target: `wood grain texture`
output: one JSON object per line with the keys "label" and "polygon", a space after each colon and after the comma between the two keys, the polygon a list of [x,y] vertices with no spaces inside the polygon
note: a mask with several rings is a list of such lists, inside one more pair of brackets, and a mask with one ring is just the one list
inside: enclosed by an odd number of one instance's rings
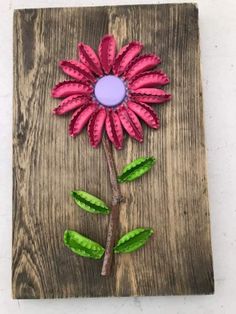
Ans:
{"label": "wood grain texture", "polygon": [[[13,243],[12,288],[14,298],[60,298],[84,296],[177,295],[184,294],[209,294],[214,290],[205,154],[202,93],[199,56],[198,10],[193,4],[163,5],[17,10],[14,15],[14,109],[13,178]],[[172,80],[167,89],[173,96],[173,100],[167,104],[156,107],[161,120],[161,127],[158,132],[144,126],[144,144],[139,144],[127,136],[123,150],[115,153],[115,159],[119,171],[127,163],[138,157],[151,155],[157,157],[157,163],[153,169],[139,180],[120,187],[126,200],[121,206],[119,235],[139,226],[152,227],[155,231],[155,235],[144,248],[132,254],[116,255],[112,276],[104,279],[100,275],[102,262],[77,257],[63,245],[63,231],[68,228],[77,230],[105,246],[108,217],[88,214],[77,208],[69,194],[72,189],[83,189],[103,199],[110,204],[111,190],[103,149],[92,149],[85,131],[75,139],[69,137],[67,132],[69,116],[60,118],[53,116],[50,111],[58,102],[50,98],[50,90],[55,83],[66,78],[57,67],[58,60],[76,58],[76,44],[82,41],[96,48],[102,35],[109,33],[114,34],[120,46],[132,40],[140,40],[145,44],[145,52],[154,52],[161,56],[163,68]]]}

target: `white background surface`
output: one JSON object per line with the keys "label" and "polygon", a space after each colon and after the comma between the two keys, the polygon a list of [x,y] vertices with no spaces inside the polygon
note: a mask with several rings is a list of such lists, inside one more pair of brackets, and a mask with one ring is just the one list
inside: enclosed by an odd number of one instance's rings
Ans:
{"label": "white background surface", "polygon": [[236,308],[236,167],[236,47],[236,0],[199,0],[201,45],[203,72],[203,86],[205,106],[206,138],[208,157],[209,188],[211,215],[212,235],[216,291],[214,296],[163,297],[115,298],[52,300],[11,300],[11,202],[12,174],[11,165],[12,144],[11,140],[12,132],[12,23],[13,9],[17,8],[103,5],[112,4],[164,3],[169,1],[157,1],[107,0],[103,1],[75,0],[44,0],[40,1],[32,0],[1,0],[0,7],[0,165],[0,314],[39,314],[59,314],[70,313],[91,314],[146,313],[153,314],[236,314]]}

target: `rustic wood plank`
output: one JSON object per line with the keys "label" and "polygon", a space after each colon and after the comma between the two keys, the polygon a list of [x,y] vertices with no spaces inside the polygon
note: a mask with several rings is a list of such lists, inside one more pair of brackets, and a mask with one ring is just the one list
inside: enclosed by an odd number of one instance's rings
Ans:
{"label": "rustic wood plank", "polygon": [[[201,86],[198,23],[198,11],[194,4],[161,5],[54,9],[16,10],[14,17],[14,103],[13,184],[13,243],[12,288],[14,298],[53,298],[74,297],[185,294],[198,294],[213,293],[214,287],[210,235],[210,227],[205,157],[202,92]],[[69,117],[59,119],[49,114],[57,102],[50,98],[50,89],[56,82],[65,78],[56,67],[59,59],[76,57],[76,44],[81,40],[96,48],[102,35],[109,32],[116,36],[119,46],[137,38],[145,44],[145,51],[154,52],[162,56],[162,66],[172,79],[168,89],[173,95],[173,102],[157,108],[162,124],[158,132],[144,127],[145,135],[143,146],[127,137],[124,151],[115,152],[115,159],[119,169],[136,157],[150,155],[156,156],[158,160],[152,171],[137,181],[120,187],[127,202],[122,203],[120,214],[120,234],[139,226],[152,226],[157,233],[145,248],[129,255],[116,256],[113,274],[110,278],[101,278],[100,273],[102,262],[76,257],[64,247],[62,239],[64,230],[68,228],[74,229],[105,245],[108,218],[85,213],[77,208],[69,196],[69,191],[75,188],[82,188],[102,198],[109,203],[111,191],[104,154],[101,148],[94,150],[89,146],[86,131],[74,140],[66,133]]]}

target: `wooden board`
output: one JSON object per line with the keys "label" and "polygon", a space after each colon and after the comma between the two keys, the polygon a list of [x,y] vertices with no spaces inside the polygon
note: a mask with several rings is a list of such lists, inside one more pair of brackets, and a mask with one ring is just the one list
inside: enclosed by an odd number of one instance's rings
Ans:
{"label": "wooden board", "polygon": [[[202,93],[200,71],[198,11],[194,4],[163,5],[17,10],[14,15],[14,109],[13,244],[12,289],[14,298],[54,298],[108,296],[206,294],[214,291],[205,154]],[[144,248],[135,253],[116,256],[112,277],[102,278],[100,274],[102,262],[77,257],[63,246],[63,233],[66,228],[74,229],[105,245],[108,217],[88,214],[77,208],[68,193],[73,189],[83,189],[103,199],[109,204],[111,191],[103,149],[94,150],[89,144],[86,132],[75,139],[70,138],[67,132],[69,117],[57,118],[50,113],[58,102],[50,98],[50,90],[55,83],[66,78],[57,67],[58,60],[76,58],[76,43],[82,41],[96,48],[101,37],[107,33],[114,34],[120,46],[132,40],[139,40],[144,43],[146,52],[154,52],[161,56],[163,68],[171,78],[171,83],[166,89],[173,94],[173,100],[165,105],[156,107],[161,120],[161,129],[157,131],[144,127],[144,144],[139,144],[127,137],[125,141],[124,150],[114,153],[119,172],[124,165],[137,157],[152,155],[157,157],[157,163],[153,170],[139,180],[121,187],[126,202],[122,204],[120,212],[120,235],[138,226],[154,227],[155,235]]]}

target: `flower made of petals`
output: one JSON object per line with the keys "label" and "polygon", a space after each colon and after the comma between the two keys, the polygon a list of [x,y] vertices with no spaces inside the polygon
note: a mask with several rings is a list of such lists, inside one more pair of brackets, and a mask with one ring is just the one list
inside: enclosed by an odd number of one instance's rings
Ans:
{"label": "flower made of petals", "polygon": [[69,126],[69,134],[73,137],[77,136],[87,124],[87,130],[91,145],[95,148],[100,144],[103,134],[104,128],[109,139],[117,149],[121,149],[123,145],[124,134],[124,130],[133,138],[139,142],[143,142],[143,130],[140,119],[153,129],[158,129],[160,124],[157,114],[150,105],[157,104],[161,104],[169,100],[172,97],[161,88],[169,83],[169,79],[163,71],[159,70],[154,70],[160,63],[160,58],[154,54],[146,54],[140,55],[144,45],[137,41],[131,42],[120,49],[116,55],[116,43],[115,38],[111,35],[105,35],[100,42],[97,53],[88,45],[81,42],[78,45],[79,60],[63,60],[58,63],[63,72],[74,80],[62,81],[52,89],[52,97],[63,99],[58,106],[53,111],[54,114],[61,115],[74,111]]}

